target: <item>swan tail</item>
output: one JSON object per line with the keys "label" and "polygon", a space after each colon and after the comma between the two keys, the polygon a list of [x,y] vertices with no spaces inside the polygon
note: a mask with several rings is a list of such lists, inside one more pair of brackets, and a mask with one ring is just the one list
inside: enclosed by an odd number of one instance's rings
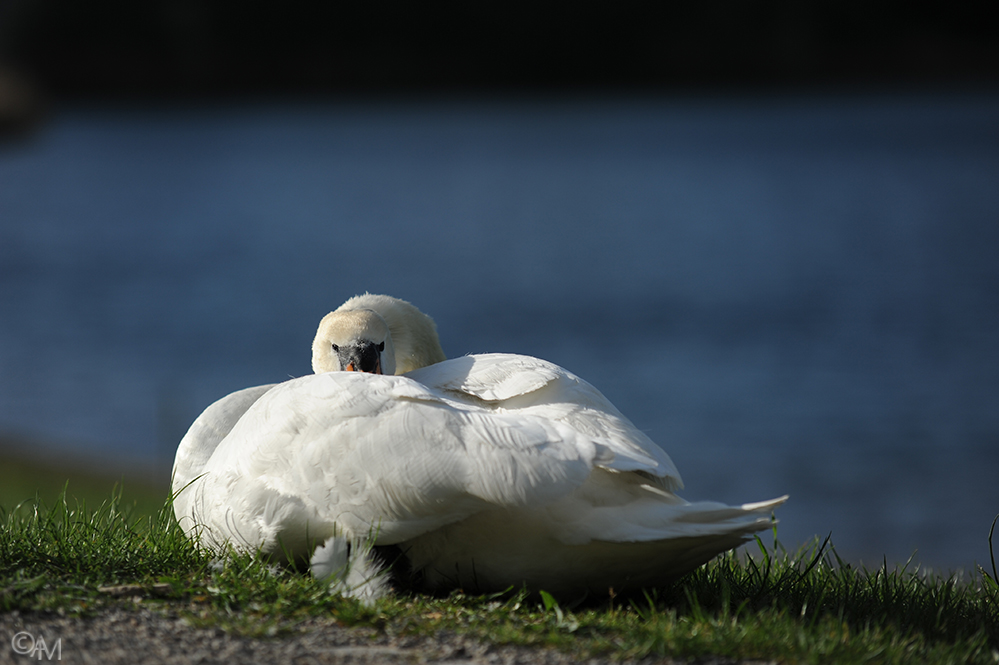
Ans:
{"label": "swan tail", "polygon": [[[678,538],[722,536],[730,535],[745,538],[772,527],[775,522],[771,512],[789,498],[785,496],[773,500],[732,506],[716,502],[701,502],[676,504],[672,505],[654,501],[632,504],[626,512],[613,507],[597,507],[591,508],[585,529],[576,535],[578,542],[594,540],[613,542],[646,542]],[[572,536],[567,533],[566,542],[572,540]]]}
{"label": "swan tail", "polygon": [[406,550],[413,567],[431,588],[462,588],[471,592],[497,591],[520,585],[566,597],[584,593],[602,594],[662,586],[671,582],[726,551],[741,546],[752,534],[773,527],[772,510],[784,502],[787,497],[735,507],[713,502],[686,503],[674,496],[628,504],[627,506],[582,506],[571,498],[541,510],[486,512],[407,542]]}
{"label": "swan tail", "polygon": [[700,502],[677,505],[649,505],[646,510],[632,508],[625,516],[620,511],[608,510],[604,516],[598,508],[590,518],[600,527],[590,533],[600,534],[587,542],[576,545],[579,578],[590,592],[606,593],[610,587],[618,591],[665,585],[688,573],[722,553],[740,546],[757,533],[771,528],[777,523],[771,512],[787,500],[786,496],[768,501],[732,506],[714,502]]}

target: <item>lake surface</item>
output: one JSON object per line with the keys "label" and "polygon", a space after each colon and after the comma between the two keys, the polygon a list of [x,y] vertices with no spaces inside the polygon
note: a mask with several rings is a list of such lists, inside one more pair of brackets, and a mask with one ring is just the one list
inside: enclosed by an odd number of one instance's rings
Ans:
{"label": "lake surface", "polygon": [[909,559],[942,571],[989,563],[987,535],[999,498],[999,95],[866,97],[284,104],[201,107],[79,107],[63,109],[29,142],[0,145],[0,432],[46,441],[54,456],[68,449],[109,465],[168,462],[187,425],[212,401],[234,390],[309,373],[311,338],[321,316],[366,289],[408,299],[436,319],[447,354],[499,351],[531,354],[559,363],[597,386],[673,457],[687,484],[683,497],[740,503],[790,494],[777,534],[789,549],[830,531],[840,556],[874,566]]}

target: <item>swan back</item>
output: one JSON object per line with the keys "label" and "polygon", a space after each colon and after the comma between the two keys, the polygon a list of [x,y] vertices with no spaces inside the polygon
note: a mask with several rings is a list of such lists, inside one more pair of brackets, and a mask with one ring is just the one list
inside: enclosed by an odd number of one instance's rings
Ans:
{"label": "swan back", "polygon": [[440,344],[434,321],[409,302],[388,296],[366,293],[352,298],[323,318],[313,343],[313,370],[317,373],[342,370],[339,360],[333,349],[333,344],[340,345],[365,339],[375,344],[385,343],[381,364],[384,374],[401,374],[446,360]]}

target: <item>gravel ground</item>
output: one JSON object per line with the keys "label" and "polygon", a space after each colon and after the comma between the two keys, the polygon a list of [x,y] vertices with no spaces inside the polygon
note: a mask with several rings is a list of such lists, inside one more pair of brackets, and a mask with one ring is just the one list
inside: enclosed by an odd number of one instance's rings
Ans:
{"label": "gravel ground", "polygon": [[[434,663],[443,665],[528,664],[560,665],[578,662],[568,655],[549,649],[489,645],[445,631],[432,637],[391,636],[370,628],[349,628],[341,626],[331,619],[313,620],[303,623],[296,634],[271,639],[234,636],[219,629],[195,629],[170,609],[155,610],[117,606],[87,618],[60,616],[54,613],[0,613],[0,664],[57,661],[66,663],[135,664],[154,663],[173,664],[204,663],[275,664],[305,664]],[[732,664],[731,660],[710,659],[697,662],[714,665]],[[668,659],[644,659],[642,663],[678,663]],[[593,665],[617,662],[604,658],[587,661]]]}

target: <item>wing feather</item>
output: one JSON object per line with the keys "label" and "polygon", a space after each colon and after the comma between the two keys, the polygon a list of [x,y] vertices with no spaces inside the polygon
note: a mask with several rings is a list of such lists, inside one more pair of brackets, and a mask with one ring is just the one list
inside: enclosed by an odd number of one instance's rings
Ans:
{"label": "wing feather", "polygon": [[172,474],[172,489],[175,494],[200,474],[220,443],[257,399],[272,388],[275,384],[248,388],[232,393],[210,405],[193,423],[179,445]]}
{"label": "wing feather", "polygon": [[398,377],[335,371],[241,391],[217,402],[198,419],[184,441],[199,441],[177,464],[190,470],[174,477],[193,486],[179,497],[178,512],[207,527],[213,540],[305,550],[307,538],[326,539],[339,529],[356,538],[376,530],[379,544],[399,543],[487,509],[548,506],[581,488],[596,466],[612,472],[639,472],[646,482],[670,491],[680,486],[679,475],[666,453],[639,431],[592,386],[552,363],[523,356],[491,354],[450,360]]}
{"label": "wing feather", "polygon": [[678,471],[666,452],[639,430],[592,385],[557,365],[537,358],[510,354],[483,354],[458,358],[410,372],[405,376],[445,392],[456,400],[481,403],[492,410],[531,415],[560,423],[602,446],[597,466],[618,471],[640,471],[649,475],[657,485],[671,491],[681,489],[683,484]]}
{"label": "wing feather", "polygon": [[[228,506],[227,523],[213,525],[220,531],[231,530],[267,541],[269,533],[283,530],[273,519],[308,519],[317,536],[336,525],[358,536],[376,528],[380,543],[390,544],[462,519],[485,507],[518,506],[549,503],[581,486],[592,469],[598,447],[568,427],[532,415],[495,413],[476,405],[452,400],[405,377],[336,372],[293,379],[267,391],[251,405],[219,445],[208,464],[202,501],[205,516]],[[267,506],[280,503],[278,496],[302,499],[302,509],[274,516]]]}

